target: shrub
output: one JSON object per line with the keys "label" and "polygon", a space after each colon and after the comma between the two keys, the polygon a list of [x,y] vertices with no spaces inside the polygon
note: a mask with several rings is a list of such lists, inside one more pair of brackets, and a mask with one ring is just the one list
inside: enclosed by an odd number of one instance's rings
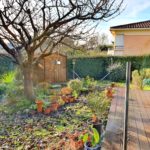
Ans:
{"label": "shrub", "polygon": [[143,82],[143,86],[148,85],[146,86],[150,86],[150,78],[148,79],[144,79]]}
{"label": "shrub", "polygon": [[0,110],[0,111],[10,114],[15,113],[19,111],[22,112],[27,109],[30,109],[31,104],[32,106],[32,101],[25,99],[27,98],[21,97],[16,97],[15,102],[12,103],[12,101],[7,101],[3,104],[1,105]]}
{"label": "shrub", "polygon": [[138,70],[134,70],[132,73],[132,82],[135,88],[139,89],[143,89],[143,79]]}
{"label": "shrub", "polygon": [[35,95],[37,99],[46,99],[50,94],[50,89],[51,85],[49,83],[45,82],[40,82],[42,83],[37,84],[35,88],[34,89]]}
{"label": "shrub", "polygon": [[83,81],[83,87],[88,88],[92,88],[96,86],[97,82],[97,81],[93,80],[95,79],[90,77],[90,76],[88,76],[84,78]]}
{"label": "shrub", "polygon": [[0,86],[1,96],[4,96],[5,94],[5,97],[8,102],[8,103],[12,104],[10,103],[15,103],[18,96],[19,97],[23,96],[23,85],[21,80],[16,80],[16,78],[17,70],[16,70],[9,72],[1,76],[0,80],[1,84]]}
{"label": "shrub", "polygon": [[77,97],[79,96],[77,95],[79,95],[82,88],[83,83],[82,85],[82,83],[83,82],[78,79],[73,79],[75,80],[70,80],[68,83],[68,87],[70,87],[73,91],[74,96]]}
{"label": "shrub", "polygon": [[125,74],[126,71],[124,65],[119,62],[120,63],[115,63],[111,65],[109,65],[107,69],[108,73],[110,73],[108,77],[108,79],[115,82],[125,80],[125,76],[126,72]]}
{"label": "shrub", "polygon": [[141,70],[140,69],[140,73],[143,79],[149,79],[150,77],[150,68],[145,68]]}
{"label": "shrub", "polygon": [[87,103],[89,107],[92,111],[97,117],[99,120],[104,118],[104,116],[107,111],[109,107],[110,102],[103,91],[102,93],[96,92],[95,93],[93,92],[87,95],[87,102],[89,103]]}

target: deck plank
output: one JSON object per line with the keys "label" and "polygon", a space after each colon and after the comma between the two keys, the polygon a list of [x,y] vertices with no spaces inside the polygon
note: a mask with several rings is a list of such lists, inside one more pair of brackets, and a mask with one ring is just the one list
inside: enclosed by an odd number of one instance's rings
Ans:
{"label": "deck plank", "polygon": [[[128,144],[127,149],[130,150],[150,150],[150,91],[132,90],[130,90],[129,111],[128,133]],[[108,123],[106,129],[106,133],[104,141],[102,146],[102,150],[121,150],[122,148],[122,141],[123,121],[124,111],[125,89],[123,88],[117,88],[116,90],[116,94],[113,99],[112,102],[108,119]]]}
{"label": "deck plank", "polygon": [[103,150],[107,149],[112,150],[120,150],[122,145],[122,115],[123,115],[122,112],[123,111],[122,107],[123,103],[122,94],[124,93],[124,89],[122,88],[118,89],[116,89],[116,93],[112,101],[112,102],[109,115],[108,118],[108,123],[106,129],[105,141],[102,148]]}
{"label": "deck plank", "polygon": [[135,103],[135,99],[133,94],[130,95],[129,106],[129,117],[128,121],[129,119],[128,126],[128,143],[127,148],[128,150],[132,150],[137,149],[135,150],[140,150],[140,148],[138,136],[137,124],[136,120],[134,116],[135,112],[134,109]]}

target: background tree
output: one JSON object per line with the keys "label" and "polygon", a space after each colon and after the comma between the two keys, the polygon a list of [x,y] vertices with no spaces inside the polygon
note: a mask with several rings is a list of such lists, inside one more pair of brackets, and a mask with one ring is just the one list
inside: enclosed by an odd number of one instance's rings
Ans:
{"label": "background tree", "polygon": [[117,1],[119,0],[0,0],[0,44],[13,60],[17,64],[18,64],[23,74],[24,80],[24,92],[27,98],[34,99],[33,85],[32,78],[32,72],[34,65],[38,63],[42,59],[47,56],[50,55],[58,44],[68,44],[63,41],[64,38],[69,37],[76,39],[80,39],[85,36],[92,27],[96,25],[95,22],[102,20],[106,20],[111,18],[120,13],[120,8],[122,4],[123,0]]}
{"label": "background tree", "polygon": [[98,46],[98,41],[99,43],[98,39],[98,35],[93,35],[92,38],[91,36],[87,42],[87,48],[90,50],[96,50]]}
{"label": "background tree", "polygon": [[108,43],[108,35],[106,33],[102,33],[99,38],[99,44],[102,45],[107,45]]}

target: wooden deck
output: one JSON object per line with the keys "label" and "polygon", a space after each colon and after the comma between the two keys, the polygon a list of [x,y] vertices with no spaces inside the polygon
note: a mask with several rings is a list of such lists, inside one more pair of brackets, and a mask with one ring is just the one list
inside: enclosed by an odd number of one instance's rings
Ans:
{"label": "wooden deck", "polygon": [[[127,149],[130,150],[150,150],[150,91],[131,90],[130,93],[129,108],[129,112],[128,133],[128,142]],[[104,142],[102,146],[102,150],[122,150],[123,123],[124,109],[124,101],[125,89],[123,88],[117,88],[116,91],[115,96],[112,101],[108,122],[106,129],[106,132]]]}

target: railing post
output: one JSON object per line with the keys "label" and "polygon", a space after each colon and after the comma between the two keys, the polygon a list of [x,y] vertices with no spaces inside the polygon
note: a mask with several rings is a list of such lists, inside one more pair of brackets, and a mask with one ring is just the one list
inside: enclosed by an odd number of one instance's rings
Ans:
{"label": "railing post", "polygon": [[128,110],[129,96],[129,90],[130,82],[131,68],[131,62],[127,62],[126,65],[126,83],[125,98],[125,104],[124,109],[125,107],[124,112],[124,127],[123,132],[124,130],[123,135],[123,150],[127,150],[127,140],[128,136],[127,138],[128,130]]}

